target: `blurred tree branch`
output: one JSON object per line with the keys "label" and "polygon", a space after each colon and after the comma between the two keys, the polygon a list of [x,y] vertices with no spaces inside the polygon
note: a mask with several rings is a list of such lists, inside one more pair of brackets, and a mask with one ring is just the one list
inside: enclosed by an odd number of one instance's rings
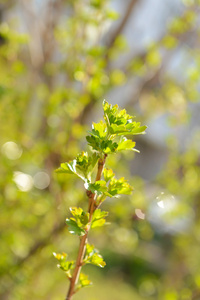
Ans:
{"label": "blurred tree branch", "polygon": [[113,33],[109,39],[106,43],[106,46],[109,50],[113,46],[115,41],[117,38],[122,32],[126,26],[129,20],[135,6],[139,1],[140,0],[131,0],[129,4],[127,6],[125,13],[120,22],[118,26],[113,32]]}

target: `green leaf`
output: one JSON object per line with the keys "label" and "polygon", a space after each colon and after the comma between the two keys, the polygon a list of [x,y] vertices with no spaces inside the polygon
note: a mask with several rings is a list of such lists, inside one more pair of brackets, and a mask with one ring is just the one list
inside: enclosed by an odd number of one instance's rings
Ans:
{"label": "green leaf", "polygon": [[88,212],[84,212],[81,208],[73,207],[71,207],[70,210],[72,214],[75,218],[79,227],[82,227],[88,224],[89,220],[89,214]]}
{"label": "green leaf", "polygon": [[53,253],[54,257],[58,260],[59,260],[59,264],[56,266],[65,272],[69,279],[70,277],[71,279],[71,273],[70,271],[74,268],[75,264],[74,261],[66,261],[67,254],[66,253],[58,254],[60,253],[56,254],[58,253]]}
{"label": "green leaf", "polygon": [[70,211],[74,217],[80,217],[82,215],[83,211],[83,209],[79,207],[80,208],[76,207],[70,207]]}
{"label": "green leaf", "polygon": [[86,247],[86,255],[84,261],[85,263],[89,263],[103,268],[106,264],[101,255],[99,254],[97,249],[95,249],[93,245],[87,244]]}
{"label": "green leaf", "polygon": [[98,219],[104,218],[104,217],[108,216],[108,212],[104,211],[101,211],[101,209],[96,209],[94,212],[93,216],[93,220]]}
{"label": "green leaf", "polygon": [[141,123],[133,122],[133,123],[129,123],[125,125],[119,125],[113,124],[110,126],[110,130],[111,134],[115,134],[120,136],[121,135],[132,135],[145,134],[145,129],[148,127],[146,126],[139,127],[139,124]]}
{"label": "green leaf", "polygon": [[110,181],[108,188],[108,195],[110,198],[109,194],[113,196],[113,197],[117,195],[124,194],[131,194],[131,193],[133,189],[124,178],[125,177],[123,177],[118,180],[116,178],[112,178]]}
{"label": "green leaf", "polygon": [[97,182],[91,184],[89,183],[87,187],[87,189],[93,193],[97,192],[97,194],[100,194],[107,191],[106,181],[100,180],[99,181],[95,181]]}
{"label": "green leaf", "polygon": [[66,219],[66,223],[68,227],[69,232],[72,234],[81,236],[85,235],[85,230],[78,226],[77,221],[72,218],[68,219]]}
{"label": "green leaf", "polygon": [[89,220],[89,213],[86,213],[84,211],[80,217],[80,222],[85,226],[88,224]]}
{"label": "green leaf", "polygon": [[88,143],[94,150],[102,153],[109,154],[124,150],[132,149],[134,148],[133,143],[135,142],[126,142],[126,146],[124,145],[119,146],[117,142],[112,140],[116,137],[122,135],[128,135],[145,134],[146,125],[141,127],[139,122],[133,122],[132,120],[134,117],[127,114],[125,109],[120,110],[117,104],[113,106],[104,100],[103,102],[104,118],[105,122],[101,121],[98,123],[94,123],[91,132],[89,130],[90,136],[85,137]]}
{"label": "green leaf", "polygon": [[106,221],[104,218],[108,215],[108,212],[104,211],[101,211],[101,209],[96,209],[94,212],[92,219],[91,229],[92,228],[99,227],[104,225]]}
{"label": "green leaf", "polygon": [[101,151],[100,142],[100,140],[98,136],[97,136],[91,135],[93,136],[86,136],[86,140],[87,140],[89,146],[91,146],[94,150]]}
{"label": "green leaf", "polygon": [[92,283],[88,278],[88,276],[86,274],[80,273],[79,282],[80,280],[80,287],[86,287],[91,285]]}
{"label": "green leaf", "polygon": [[121,110],[120,110],[118,106],[116,105],[113,106],[104,100],[103,104],[104,114],[104,118],[107,124],[109,132],[112,135],[129,135],[144,134],[147,127],[145,126],[140,127],[140,123],[138,122],[134,122],[131,120],[135,117],[128,114],[127,114],[125,109]]}
{"label": "green leaf", "polygon": [[98,156],[95,152],[91,155],[90,155],[86,152],[81,152],[81,153],[77,155],[76,159],[75,159],[72,161],[64,163],[61,164],[60,168],[56,170],[59,173],[69,173],[77,175],[79,177],[85,181],[86,179],[90,180],[90,177],[93,170],[97,162],[99,157]]}
{"label": "green leaf", "polygon": [[110,129],[110,133],[113,134],[119,134],[117,135],[121,134],[125,134],[127,133],[126,126],[123,124],[119,125],[113,124],[111,124]]}
{"label": "green leaf", "polygon": [[[75,218],[75,221],[78,227],[84,230],[89,221],[89,214],[88,212],[84,212],[82,209],[82,208],[75,207],[71,207],[70,210],[72,214]],[[73,218],[72,219],[73,221]]]}
{"label": "green leaf", "polygon": [[87,178],[90,180],[91,175],[96,165],[99,158],[99,155],[97,153],[93,153],[91,154],[93,155],[89,156],[87,170]]}
{"label": "green leaf", "polygon": [[103,173],[105,181],[107,182],[112,178],[114,177],[114,171],[113,173],[112,169],[110,169],[104,168]]}
{"label": "green leaf", "polygon": [[91,258],[90,263],[92,264],[100,267],[103,268],[106,264],[101,255],[97,253],[94,253]]}
{"label": "green leaf", "polygon": [[75,170],[76,162],[75,160],[69,163],[65,162],[66,163],[61,163],[60,169],[59,167],[56,171],[58,173],[76,173],[76,168]]}
{"label": "green leaf", "polygon": [[133,149],[135,146],[135,142],[134,142],[131,140],[129,140],[125,137],[121,138],[123,139],[118,143],[118,146],[117,151],[128,150],[135,150]]}
{"label": "green leaf", "polygon": [[105,153],[106,154],[112,153],[116,151],[118,144],[116,142],[112,142],[112,141],[107,139],[103,139],[97,136],[91,135],[93,136],[87,136],[86,139],[88,143],[94,150]]}
{"label": "green leaf", "polygon": [[88,131],[91,135],[101,138],[101,139],[106,137],[107,135],[107,127],[105,123],[102,120],[98,123],[93,123],[92,127],[92,131]]}
{"label": "green leaf", "polygon": [[61,261],[61,260],[65,260],[67,256],[67,254],[63,252],[62,254],[53,252],[54,257],[58,260]]}
{"label": "green leaf", "polygon": [[59,265],[58,264],[58,268],[59,268],[64,271],[69,273],[67,274],[70,275],[69,271],[74,268],[74,261],[61,261]]}
{"label": "green leaf", "polygon": [[110,141],[112,140],[108,140],[102,143],[103,152],[107,154],[114,153],[116,150],[118,146],[119,145],[115,142]]}
{"label": "green leaf", "polygon": [[104,118],[108,126],[111,126],[112,124],[121,125],[125,125],[128,121],[132,119],[133,117],[127,114],[125,109],[121,110],[119,109],[118,105],[115,105],[113,106],[104,100],[103,102]]}
{"label": "green leaf", "polygon": [[132,131],[128,134],[134,135],[143,134],[145,134],[145,130],[147,129],[147,126],[141,126],[141,127],[130,130]]}
{"label": "green leaf", "polygon": [[105,219],[98,219],[100,220],[96,220],[92,222],[91,228],[93,228],[100,227],[104,225],[106,221]]}

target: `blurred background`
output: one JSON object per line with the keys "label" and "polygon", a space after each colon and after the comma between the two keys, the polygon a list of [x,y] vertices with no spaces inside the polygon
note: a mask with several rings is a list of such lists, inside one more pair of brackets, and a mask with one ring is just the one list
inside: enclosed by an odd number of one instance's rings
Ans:
{"label": "blurred background", "polygon": [[68,286],[64,273],[56,267],[57,262],[53,257],[52,252],[67,252],[70,259],[75,259],[79,240],[68,233],[65,222],[70,206],[84,206],[86,199],[82,183],[72,176],[56,174],[54,170],[63,162],[70,160],[86,147],[85,136],[93,121],[98,122],[102,117],[102,99],[127,109],[128,113],[136,116],[136,120],[148,126],[147,135],[135,138],[140,154],[124,153],[108,158],[108,166],[114,169],[118,177],[125,176],[134,187],[133,195],[105,201],[103,209],[109,211],[108,221],[112,224],[90,233],[90,241],[99,249],[107,264],[103,270],[91,265],[85,269],[93,283],[93,287],[83,289],[74,296],[74,300],[145,300],[200,300],[200,84],[200,28],[200,1],[188,0],[35,0],[25,1],[0,0],[0,186],[1,190],[0,199],[0,300],[43,299],[61,300],[65,298]]}

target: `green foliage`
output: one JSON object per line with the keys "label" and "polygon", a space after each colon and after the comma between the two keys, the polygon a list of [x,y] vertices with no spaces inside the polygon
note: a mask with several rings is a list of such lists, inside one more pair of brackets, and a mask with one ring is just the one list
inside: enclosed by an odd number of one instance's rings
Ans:
{"label": "green foliage", "polygon": [[85,235],[85,233],[84,229],[83,229],[78,225],[76,220],[72,218],[68,219],[66,219],[66,223],[68,227],[69,232],[72,234],[81,236]]}
{"label": "green foliage", "polygon": [[104,178],[106,182],[107,182],[115,176],[115,175],[112,169],[110,169],[104,168],[103,173]]}
{"label": "green foliage", "polygon": [[[122,194],[129,195],[133,189],[124,178],[116,179],[112,170],[104,168],[105,162],[108,154],[119,152],[123,150],[133,150],[135,146],[135,142],[127,139],[124,135],[144,134],[147,126],[140,126],[140,122],[132,122],[133,117],[127,114],[125,109],[120,110],[117,104],[113,106],[104,100],[103,102],[104,118],[104,123],[102,120],[98,123],[93,123],[92,129],[87,137],[88,145],[92,147],[92,153],[83,152],[77,156],[74,160],[68,163],[62,163],[60,168],[56,171],[59,173],[70,173],[76,175],[85,181],[84,185],[89,199],[89,208],[87,213],[82,208],[72,207],[70,208],[73,218],[66,219],[69,232],[74,235],[78,235],[81,240],[75,268],[72,277],[70,272],[70,286],[67,298],[71,299],[73,293],[83,287],[91,284],[86,275],[79,275],[81,267],[85,264],[92,264],[103,268],[106,264],[96,248],[88,243],[87,239],[90,228],[102,227],[106,222],[105,218],[109,213],[98,208],[107,197],[117,197]],[[73,262],[63,262],[65,257],[62,255],[55,255],[61,262],[59,266],[62,270],[69,273],[74,266]],[[91,175],[98,161],[97,176],[95,181],[91,182]],[[76,286],[78,277],[80,283]],[[103,174],[105,180],[100,179]]]}
{"label": "green foliage", "polygon": [[66,261],[67,254],[65,253],[61,253],[63,254],[56,253],[54,252],[53,254],[55,258],[59,261],[59,265],[58,263],[57,267],[64,271],[68,278],[71,278],[71,272],[74,268],[74,261]]}
{"label": "green foliage", "polygon": [[97,154],[95,153],[93,153],[90,157],[87,152],[82,152],[72,161],[68,163],[62,163],[59,169],[57,169],[57,172],[60,173],[67,173],[72,174],[72,173],[76,175],[82,179],[84,180],[88,179],[89,181],[91,177],[90,177],[93,170],[97,162],[98,158]]}
{"label": "green foliage", "polygon": [[127,114],[125,109],[121,110],[119,109],[118,105],[116,105],[112,106],[112,105],[105,101],[103,103],[104,116],[104,120],[106,121],[108,133],[112,136],[121,135],[128,135],[145,134],[145,130],[148,126],[140,126],[140,122],[133,122],[134,117]]}
{"label": "green foliage", "polygon": [[108,212],[104,211],[99,210],[101,209],[96,209],[94,212],[94,213],[92,217],[91,228],[100,227],[104,225],[106,221],[105,218],[108,214]]}
{"label": "green foliage", "polygon": [[79,276],[80,284],[79,286],[78,284],[78,289],[84,287],[90,286],[92,283],[88,278],[88,276],[86,274],[80,273],[80,278]]}
{"label": "green foliage", "polygon": [[[68,235],[66,244],[66,230],[65,220],[67,207],[84,207],[84,215],[75,217],[72,213],[71,229],[80,234],[86,232],[90,223],[93,229],[89,241],[102,249],[107,265],[105,269],[89,268],[96,288],[80,292],[76,299],[131,299],[142,300],[148,298],[163,300],[174,298],[188,300],[197,297],[200,286],[200,275],[198,264],[200,260],[199,241],[200,224],[199,207],[199,185],[200,179],[198,106],[199,94],[200,55],[198,42],[199,32],[199,0],[182,0],[182,8],[178,17],[172,17],[178,11],[172,7],[172,13],[167,20],[167,28],[162,21],[162,37],[143,48],[133,47],[126,39],[132,12],[123,24],[127,4],[135,1],[125,1],[123,14],[112,11],[108,0],[32,1],[32,6],[25,0],[21,6],[18,1],[2,0],[0,7],[0,126],[1,130],[0,143],[0,198],[1,212],[0,225],[1,231],[0,264],[0,299],[60,299],[66,288],[66,278],[55,266],[49,255],[53,250],[61,251],[67,247],[69,256],[63,260],[63,264],[72,258],[77,244],[85,235]],[[160,134],[166,119],[165,128],[170,135],[166,141],[163,135],[162,150],[158,144],[162,139],[150,125],[148,138],[142,136],[140,148],[145,147],[145,157],[136,155],[141,161],[133,165],[129,162],[135,155],[135,140],[128,134],[109,137],[107,142],[99,140],[99,150],[88,149],[88,154],[80,154],[79,164],[72,162],[83,147],[88,123],[91,116],[95,116],[101,100],[108,94],[116,95],[116,103],[123,103],[124,99],[134,114],[140,114],[142,123],[150,123],[153,119]],[[109,220],[95,215],[108,195],[108,188],[111,178],[115,176],[111,168],[117,171],[118,177],[125,176],[134,187],[134,196],[122,196],[119,200],[113,197],[103,204],[102,210],[109,210]],[[109,155],[107,162],[108,170],[100,180],[106,181],[106,191],[99,191],[97,186],[93,189],[96,201],[93,217],[88,223],[86,196],[78,180],[82,178],[87,194],[93,197],[88,189],[89,184],[94,184],[99,158],[103,158],[105,152]],[[172,211],[165,214],[165,209],[158,207],[156,197],[162,192],[175,196],[168,201],[176,204]],[[171,232],[161,232],[160,219],[166,218],[171,226]],[[178,220],[187,225],[183,231],[175,232]],[[73,164],[61,167],[58,174],[53,173],[61,161]],[[121,97],[122,85],[127,85],[125,98]],[[91,162],[90,167],[83,167],[87,155]],[[148,218],[155,202],[156,208],[152,218]],[[188,128],[186,135],[176,136],[180,128],[183,133]],[[140,11],[145,4],[134,12],[140,20]],[[79,280],[85,279],[87,284],[88,279],[81,274]],[[92,145],[96,146],[98,140],[92,140]],[[166,164],[160,164],[161,155]],[[102,228],[108,221],[113,224]],[[170,221],[169,215],[173,216],[174,223]],[[119,14],[119,22],[113,21]],[[124,142],[126,147],[134,151],[124,150]],[[153,31],[153,22],[148,31]],[[162,198],[163,205],[168,196]],[[151,225],[154,220],[159,224]],[[70,269],[71,276],[75,269]],[[115,292],[113,285],[118,287]]]}
{"label": "green foliage", "polygon": [[106,264],[103,259],[101,255],[99,254],[97,249],[94,249],[96,248],[92,245],[88,244],[86,246],[86,251],[85,256],[84,263],[89,264],[87,263],[92,264],[98,266],[102,268],[106,265]]}
{"label": "green foliage", "polygon": [[131,193],[133,189],[123,177],[118,180],[117,179],[113,177],[114,178],[111,178],[108,188],[108,193],[110,197],[113,197],[122,194],[127,194],[125,195],[131,194]]}
{"label": "green foliage", "polygon": [[71,207],[70,210],[74,218],[66,219],[66,223],[68,227],[69,232],[72,234],[82,236],[86,234],[85,229],[89,221],[89,213],[85,213],[81,208],[73,207]]}
{"label": "green foliage", "polygon": [[120,110],[117,104],[113,106],[104,100],[103,104],[104,116],[105,124],[102,120],[98,124],[93,123],[92,131],[89,131],[90,135],[86,137],[89,145],[95,150],[101,153],[107,154],[116,153],[123,150],[133,150],[138,151],[134,149],[135,145],[135,142],[126,139],[126,137],[122,137],[119,141],[118,136],[131,135],[144,134],[147,127],[145,126],[140,126],[140,122],[132,122],[134,117],[127,114],[125,109]]}
{"label": "green foliage", "polygon": [[98,180],[100,181],[95,181],[97,182],[89,184],[87,185],[86,183],[86,188],[93,193],[101,194],[107,191],[106,182],[102,180]]}

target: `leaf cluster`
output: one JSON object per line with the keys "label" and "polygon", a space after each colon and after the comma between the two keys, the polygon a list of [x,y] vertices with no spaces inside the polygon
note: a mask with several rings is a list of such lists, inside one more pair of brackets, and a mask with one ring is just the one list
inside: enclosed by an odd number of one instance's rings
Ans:
{"label": "leaf cluster", "polygon": [[136,143],[131,140],[126,138],[125,136],[130,135],[136,135],[145,133],[146,126],[140,126],[140,122],[133,122],[134,117],[127,114],[125,109],[120,110],[117,104],[113,106],[104,100],[103,102],[104,118],[105,123],[101,120],[99,123],[93,123],[91,131],[88,131],[90,135],[86,137],[88,143],[92,148],[94,150],[104,154],[108,154],[115,153],[119,152],[123,150],[129,150],[138,151],[134,148]]}
{"label": "leaf cluster", "polygon": [[108,197],[112,198],[113,197],[118,197],[123,194],[127,195],[132,193],[131,192],[133,191],[133,187],[129,185],[128,181],[123,177],[119,178],[121,179],[117,179],[116,180],[115,175],[111,169],[106,169],[106,167],[103,171],[104,180],[100,180],[95,182],[96,183],[90,183],[86,182],[85,185],[86,189],[97,195],[96,203],[99,205]]}
{"label": "leaf cluster", "polygon": [[86,246],[86,253],[84,261],[85,264],[92,264],[100,267],[103,268],[106,264],[101,255],[100,255],[98,250],[92,245],[89,244],[89,242]]}
{"label": "leaf cluster", "polygon": [[[88,212],[84,212],[79,206],[79,208],[75,207],[71,207],[70,210],[73,217],[69,218],[66,219],[66,223],[68,227],[68,231],[72,234],[74,235],[83,236],[85,235],[87,230],[88,230],[89,224],[89,214]],[[104,225],[106,221],[105,218],[108,214],[108,212],[102,211],[100,210],[102,209],[96,209],[93,214],[91,224],[91,228],[99,227]]]}
{"label": "leaf cluster", "polygon": [[[147,126],[141,126],[139,122],[132,121],[134,117],[127,114],[125,109],[120,110],[117,104],[113,106],[107,102],[103,100],[104,121],[102,120],[98,123],[93,123],[92,130],[88,131],[89,135],[85,138],[91,148],[92,152],[81,152],[73,161],[62,163],[60,167],[57,171],[59,173],[74,174],[83,180],[89,202],[89,208],[87,213],[81,207],[70,207],[72,217],[66,219],[67,228],[71,234],[79,236],[80,240],[85,243],[82,247],[83,255],[82,261],[77,261],[75,269],[77,269],[77,264],[82,266],[86,264],[92,264],[101,267],[105,267],[105,263],[102,257],[94,246],[87,243],[87,238],[90,228],[100,227],[106,224],[106,218],[109,212],[103,211],[99,208],[103,201],[108,197],[118,197],[122,194],[129,195],[133,189],[124,177],[117,179],[112,169],[104,168],[107,155],[119,152],[125,150],[130,150],[137,151],[135,148],[135,142],[125,136],[144,134]],[[59,268],[65,272],[70,279],[71,277],[71,271],[74,267],[74,262],[65,260],[66,255],[62,254],[56,254],[55,256],[59,261]],[[80,273],[79,279],[79,283],[76,287],[76,291],[85,286],[89,286],[91,283],[86,274]],[[92,180],[94,173],[97,173],[96,180]]]}
{"label": "leaf cluster", "polygon": [[89,222],[89,213],[84,212],[82,209],[83,208],[71,207],[70,210],[73,216],[73,218],[66,219],[66,223],[68,227],[69,232],[72,234],[76,235],[81,236],[85,235],[88,222]]}
{"label": "leaf cluster", "polygon": [[58,263],[57,267],[64,271],[68,278],[71,278],[72,276],[71,271],[74,269],[75,263],[74,261],[68,261],[66,260],[67,256],[67,254],[65,253],[59,254],[61,253],[56,253],[54,252],[53,254],[55,258],[59,261],[59,265]]}
{"label": "leaf cluster", "polygon": [[61,167],[56,170],[58,173],[63,173],[74,174],[84,180],[90,180],[92,172],[97,162],[99,157],[98,157],[97,153],[93,153],[90,157],[89,154],[86,152],[81,152],[75,159],[69,162],[61,163]]}

